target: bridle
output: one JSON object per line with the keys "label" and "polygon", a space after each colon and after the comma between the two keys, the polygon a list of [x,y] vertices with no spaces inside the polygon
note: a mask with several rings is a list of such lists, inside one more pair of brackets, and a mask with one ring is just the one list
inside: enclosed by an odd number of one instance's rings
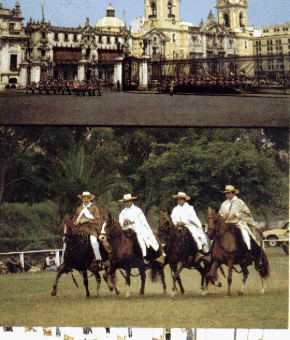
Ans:
{"label": "bridle", "polygon": [[227,226],[222,234],[219,234],[221,223],[221,217],[219,218],[215,215],[207,215],[207,220],[214,219],[212,220],[216,219],[214,220],[218,223],[213,227],[212,228],[208,222],[208,230],[213,230],[215,232],[215,236],[214,238],[218,239],[222,237],[226,234],[229,229],[229,224],[226,224]]}
{"label": "bridle", "polygon": [[[176,228],[176,230],[172,233],[168,235],[165,235],[165,231],[169,230],[169,232],[173,229],[171,225],[170,226],[170,227],[166,229],[162,226],[160,226],[160,222],[159,221],[159,225],[158,232],[160,229],[163,235],[164,239],[170,239],[176,236],[179,230],[181,230],[181,228],[180,227]],[[164,218],[160,218],[160,220],[163,219],[165,219],[170,222],[170,221],[165,218],[167,217],[162,217]]]}
{"label": "bridle", "polygon": [[[122,230],[118,233],[119,232],[113,233],[112,234],[110,229],[110,233],[109,231],[108,235],[106,230],[106,234],[103,235],[105,235],[107,239],[113,239],[117,237],[122,235]],[[112,222],[109,228],[112,229],[115,227],[114,221],[112,220],[111,220]],[[106,223],[106,227],[108,228],[108,226]]]}

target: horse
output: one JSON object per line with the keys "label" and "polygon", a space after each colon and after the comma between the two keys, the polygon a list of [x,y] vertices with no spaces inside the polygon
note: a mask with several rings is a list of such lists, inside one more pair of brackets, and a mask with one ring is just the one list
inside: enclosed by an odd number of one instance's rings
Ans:
{"label": "horse", "polygon": [[[184,226],[176,227],[171,218],[167,213],[161,212],[159,220],[158,236],[165,240],[165,249],[166,256],[164,265],[169,264],[172,271],[173,284],[171,294],[172,298],[176,293],[176,281],[178,282],[182,296],[185,292],[181,281],[180,274],[184,268],[191,269],[196,269],[201,275],[201,288],[205,289],[206,275],[209,271],[211,266],[211,260],[205,260],[198,251],[197,246],[192,237],[189,230]],[[218,282],[210,281],[214,284],[219,287],[222,285]]]}
{"label": "horse", "polygon": [[217,269],[223,264],[228,265],[228,275],[227,279],[228,285],[227,297],[231,296],[232,271],[235,264],[240,265],[243,274],[242,285],[238,295],[244,295],[244,288],[249,272],[247,267],[255,261],[255,268],[262,279],[262,285],[261,294],[265,294],[264,279],[269,278],[270,272],[269,262],[263,248],[258,246],[255,241],[251,240],[250,260],[245,261],[245,256],[241,252],[242,236],[240,230],[233,224],[227,224],[218,211],[218,209],[212,209],[208,206],[206,217],[208,225],[208,237],[213,241],[212,250],[213,264],[209,273],[208,274],[208,278],[215,278]]}
{"label": "horse", "polygon": [[[59,279],[63,273],[68,273],[75,269],[79,271],[83,277],[84,283],[86,290],[86,297],[89,298],[90,294],[88,287],[88,279],[87,270],[90,270],[95,276],[97,283],[97,290],[95,296],[98,297],[100,288],[101,279],[99,271],[103,269],[96,265],[95,260],[94,262],[95,256],[91,245],[88,222],[81,225],[82,226],[75,227],[70,217],[65,216],[62,221],[63,239],[65,243],[64,262],[58,267],[58,271],[51,295],[54,296],[57,294],[57,284]],[[107,253],[103,246],[100,243],[100,251],[103,261],[106,261],[108,257]],[[76,285],[76,281],[73,279]]]}
{"label": "horse", "polygon": [[[130,297],[130,284],[131,268],[138,268],[141,278],[141,283],[140,296],[144,296],[146,276],[145,272],[147,269],[144,261],[142,252],[137,239],[136,233],[132,230],[123,230],[119,222],[114,219],[109,212],[108,218],[103,225],[99,240],[102,242],[107,242],[110,248],[109,259],[110,264],[103,276],[108,285],[111,285],[111,290],[115,290],[118,295],[120,291],[114,280],[115,273],[117,269],[124,269],[126,273],[126,281],[127,291],[125,297]],[[153,278],[158,274],[159,274],[162,281],[164,294],[166,294],[166,287],[163,266],[157,259],[162,256],[163,249],[159,241],[159,249],[155,251],[151,248],[148,249],[147,254]],[[110,274],[112,278],[111,282],[108,281],[108,277]]]}

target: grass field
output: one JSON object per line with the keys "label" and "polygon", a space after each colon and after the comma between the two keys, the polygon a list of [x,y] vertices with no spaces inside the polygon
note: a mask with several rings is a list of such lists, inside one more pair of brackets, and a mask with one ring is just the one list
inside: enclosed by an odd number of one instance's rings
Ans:
{"label": "grass field", "polygon": [[[140,277],[132,278],[130,299],[125,299],[125,281],[118,271],[118,283],[121,289],[121,295],[117,296],[109,291],[103,280],[99,298],[85,299],[85,291],[80,274],[75,271],[75,276],[79,285],[78,289],[73,282],[70,274],[62,276],[59,282],[57,296],[53,298],[50,294],[56,273],[43,272],[38,274],[31,273],[4,275],[0,276],[1,293],[0,304],[0,326],[55,326],[128,327],[163,327],[228,328],[248,328],[279,329],[288,328],[289,264],[289,258],[283,253],[282,248],[266,249],[270,264],[271,275],[267,282],[265,295],[260,295],[261,281],[257,272],[251,267],[244,296],[238,296],[238,290],[241,284],[242,274],[233,273],[232,298],[226,298],[227,282],[220,274],[220,280],[223,284],[222,288],[210,287],[208,296],[202,298],[200,287],[200,276],[196,270],[184,270],[181,275],[185,290],[184,296],[178,294],[173,298],[163,295],[161,283],[151,283],[147,277],[144,299],[139,297],[140,283]],[[165,272],[168,293],[172,284],[171,276],[168,266]],[[95,293],[96,283],[92,276],[89,281],[91,296]]]}

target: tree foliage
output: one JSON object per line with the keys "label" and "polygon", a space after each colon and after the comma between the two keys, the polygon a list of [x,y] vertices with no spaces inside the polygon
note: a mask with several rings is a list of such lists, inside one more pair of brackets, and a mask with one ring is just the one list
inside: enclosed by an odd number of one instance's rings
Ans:
{"label": "tree foliage", "polygon": [[6,127],[0,129],[1,147],[1,165],[0,198],[7,202],[27,202],[31,203],[49,200],[56,202],[59,208],[60,214],[73,213],[78,203],[77,195],[84,191],[89,191],[95,194],[101,208],[105,209],[108,203],[119,199],[127,192],[139,197],[138,203],[147,215],[152,206],[170,211],[175,203],[171,196],[179,191],[184,191],[192,197],[191,203],[200,211],[205,209],[208,204],[220,205],[224,198],[220,191],[229,183],[241,190],[241,196],[250,207],[263,214],[266,220],[270,211],[277,215],[284,215],[288,208],[288,178],[289,156],[288,152],[289,142],[287,129],[230,129],[180,128],[94,127]]}

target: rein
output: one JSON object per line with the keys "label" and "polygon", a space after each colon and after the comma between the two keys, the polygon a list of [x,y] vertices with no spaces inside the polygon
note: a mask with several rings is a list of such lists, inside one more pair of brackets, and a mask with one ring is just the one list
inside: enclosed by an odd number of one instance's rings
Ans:
{"label": "rein", "polygon": [[[220,230],[221,220],[221,218],[219,218],[217,219],[218,223],[216,228],[212,227],[208,227],[208,229],[214,230],[215,233],[214,240],[217,240],[219,244],[219,247],[225,252],[230,254],[231,253],[236,252],[234,251],[230,251],[232,252],[227,251],[224,247],[220,242],[220,238],[221,238],[226,235],[227,232],[229,232],[231,233],[230,225],[229,223],[225,223],[226,225],[226,227],[222,234],[218,234]],[[208,219],[212,219],[216,216],[208,216]],[[237,272],[238,272],[236,269],[234,270]]]}

